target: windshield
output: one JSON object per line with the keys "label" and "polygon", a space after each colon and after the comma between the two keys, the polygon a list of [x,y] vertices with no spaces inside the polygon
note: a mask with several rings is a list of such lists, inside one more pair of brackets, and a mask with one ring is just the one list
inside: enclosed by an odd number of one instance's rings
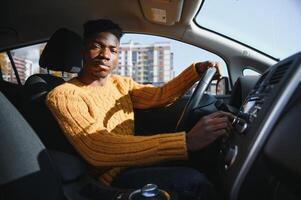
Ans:
{"label": "windshield", "polygon": [[301,50],[301,28],[300,24],[301,14],[301,1],[299,0],[247,0],[206,0],[196,17],[196,23],[201,26],[227,36],[268,54],[276,58],[282,59],[295,53]]}

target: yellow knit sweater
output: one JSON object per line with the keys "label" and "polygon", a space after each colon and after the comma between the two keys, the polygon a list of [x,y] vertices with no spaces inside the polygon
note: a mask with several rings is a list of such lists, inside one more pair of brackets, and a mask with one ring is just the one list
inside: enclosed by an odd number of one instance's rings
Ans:
{"label": "yellow knit sweater", "polygon": [[46,101],[48,106],[59,123],[69,141],[88,163],[98,168],[102,173],[100,180],[109,184],[116,175],[125,167],[134,166],[150,165],[162,161],[187,159],[187,152],[184,132],[164,134],[158,134],[151,136],[134,136],[134,117],[133,108],[138,108],[142,109],[165,106],[172,103],[196,82],[199,77],[193,64],[177,77],[161,87],[155,87],[151,85],[144,85],[136,83],[130,78],[118,76],[109,76],[105,86],[89,86],[85,85],[75,78],[57,87],[48,94]]}

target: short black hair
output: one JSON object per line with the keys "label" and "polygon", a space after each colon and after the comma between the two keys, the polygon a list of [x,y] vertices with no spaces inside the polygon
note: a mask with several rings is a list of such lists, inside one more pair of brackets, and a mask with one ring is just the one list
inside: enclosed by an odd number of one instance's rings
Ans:
{"label": "short black hair", "polygon": [[85,40],[89,38],[94,37],[97,33],[104,32],[109,32],[111,33],[117,37],[119,41],[123,34],[121,27],[117,24],[107,19],[100,19],[96,20],[92,20],[88,21],[84,24],[84,38]]}

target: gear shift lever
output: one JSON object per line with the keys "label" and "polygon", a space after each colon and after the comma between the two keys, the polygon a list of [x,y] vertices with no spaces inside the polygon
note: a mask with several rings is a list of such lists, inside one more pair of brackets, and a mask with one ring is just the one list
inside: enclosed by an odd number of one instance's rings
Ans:
{"label": "gear shift lever", "polygon": [[157,185],[153,184],[148,184],[139,189],[134,191],[130,194],[129,199],[130,200],[171,200],[170,197],[170,196],[167,192],[160,189],[159,189]]}

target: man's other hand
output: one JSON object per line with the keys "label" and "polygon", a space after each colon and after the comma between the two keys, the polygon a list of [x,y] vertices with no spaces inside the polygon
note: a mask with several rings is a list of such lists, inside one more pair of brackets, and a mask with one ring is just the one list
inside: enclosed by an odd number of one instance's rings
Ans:
{"label": "man's other hand", "polygon": [[207,146],[213,142],[219,137],[226,134],[230,134],[230,133],[232,129],[231,121],[233,120],[234,116],[230,113],[220,111],[213,113],[204,117],[198,121],[194,127],[186,134],[186,139],[187,147],[188,151],[196,151],[201,149]]}
{"label": "man's other hand", "polygon": [[220,64],[218,62],[212,61],[207,61],[203,62],[199,62],[195,64],[196,70],[198,73],[200,77],[201,77],[206,70],[210,67],[215,67],[217,69],[216,73],[214,77],[214,80],[219,80],[221,76],[220,74],[219,67],[220,69]]}

